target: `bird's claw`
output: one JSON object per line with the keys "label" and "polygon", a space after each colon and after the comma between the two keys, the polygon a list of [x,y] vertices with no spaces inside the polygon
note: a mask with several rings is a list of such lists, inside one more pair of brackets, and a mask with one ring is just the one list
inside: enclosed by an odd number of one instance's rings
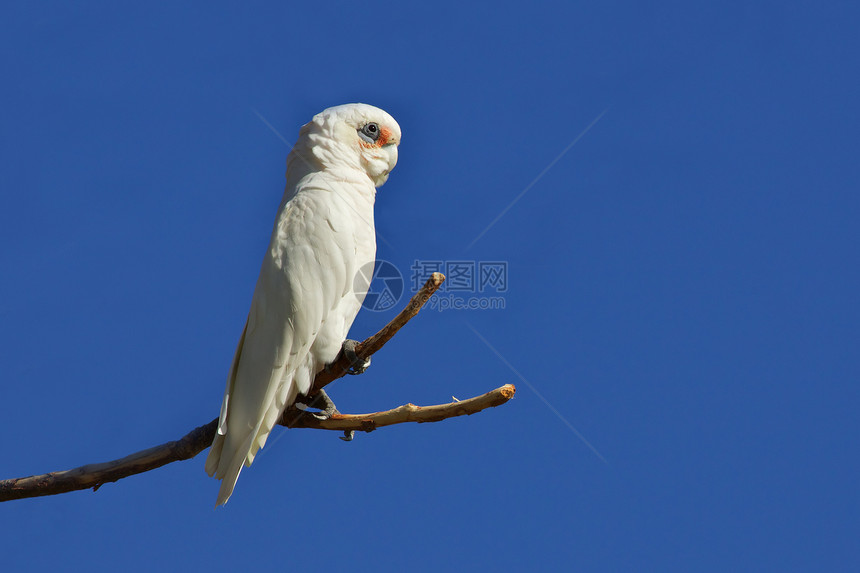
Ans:
{"label": "bird's claw", "polygon": [[[329,420],[333,415],[340,414],[333,402],[324,390],[320,389],[312,398],[302,397],[306,400],[301,400],[297,399],[297,402],[308,407],[316,408],[320,412],[312,412],[303,408],[302,409],[307,413],[322,421]],[[354,430],[345,430],[344,436],[338,438],[345,441],[352,441],[354,438]]]}
{"label": "bird's claw", "polygon": [[[324,390],[320,389],[312,398],[300,401],[300,403],[313,408],[317,408],[320,412],[315,412],[305,411],[320,420],[328,420],[334,415],[339,413],[333,402],[328,396]],[[350,339],[346,339],[342,345],[341,353],[350,361],[350,365],[344,372],[351,375],[356,375],[364,373],[371,364],[371,359],[358,356],[356,352],[356,348],[358,341]],[[352,430],[344,430],[344,436],[338,438],[344,441],[353,441],[355,432]],[[325,366],[328,371],[330,365]]]}
{"label": "bird's claw", "polygon": [[[325,391],[321,389],[316,394],[311,397],[300,396],[296,400],[297,405],[300,404],[305,406],[302,410],[320,420],[328,420],[335,414],[339,414],[334,402],[330,399]],[[306,408],[316,408],[320,412],[312,412]]]}
{"label": "bird's claw", "polygon": [[346,374],[353,375],[363,374],[371,364],[371,358],[360,358],[355,351],[358,341],[350,339],[346,339],[342,346],[342,352],[350,361],[350,365],[346,371]]}

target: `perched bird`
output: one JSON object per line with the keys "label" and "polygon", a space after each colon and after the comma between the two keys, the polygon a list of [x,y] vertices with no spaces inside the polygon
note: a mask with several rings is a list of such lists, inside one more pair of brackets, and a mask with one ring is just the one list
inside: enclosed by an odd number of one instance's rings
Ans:
{"label": "perched bird", "polygon": [[376,188],[384,184],[397,161],[401,131],[396,121],[384,110],[365,104],[348,104],[326,109],[301,128],[297,141],[287,159],[286,187],[254,292],[249,314],[229,371],[217,432],[204,467],[209,475],[222,480],[216,505],[224,504],[231,495],[243,465],[250,466],[284,409],[294,403],[299,395],[307,395],[316,374],[337,357],[364,298],[370,278],[359,270],[374,263],[376,247],[373,210]]}

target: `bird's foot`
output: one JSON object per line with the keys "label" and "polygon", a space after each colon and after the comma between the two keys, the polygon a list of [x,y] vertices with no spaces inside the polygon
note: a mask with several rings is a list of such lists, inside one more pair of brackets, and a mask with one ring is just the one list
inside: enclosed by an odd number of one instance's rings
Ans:
{"label": "bird's foot", "polygon": [[[320,420],[327,420],[336,414],[340,414],[334,403],[323,389],[320,389],[312,398],[302,397],[297,398],[297,402],[311,408],[317,408],[319,412],[304,411]],[[343,437],[339,438],[345,441],[352,441],[354,437],[354,430],[346,430]]]}
{"label": "bird's foot", "polygon": [[367,370],[371,363],[371,358],[369,357],[365,359],[358,356],[355,351],[358,341],[350,339],[347,339],[343,342],[341,351],[350,361],[350,365],[346,372],[347,374],[354,375],[362,374]]}
{"label": "bird's foot", "polygon": [[297,397],[297,402],[303,404],[307,407],[319,410],[319,412],[315,412],[305,409],[307,413],[320,420],[327,420],[335,414],[340,414],[334,403],[330,398],[325,391],[321,389],[314,395],[310,397],[301,396]]}

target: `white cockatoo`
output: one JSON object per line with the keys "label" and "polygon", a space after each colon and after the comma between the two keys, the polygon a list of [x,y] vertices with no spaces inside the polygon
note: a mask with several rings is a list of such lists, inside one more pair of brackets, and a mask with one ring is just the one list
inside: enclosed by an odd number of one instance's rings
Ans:
{"label": "white cockatoo", "polygon": [[348,104],[326,109],[301,128],[297,142],[287,158],[286,187],[254,293],[249,314],[231,365],[216,434],[204,467],[209,475],[222,480],[216,505],[224,504],[231,495],[243,465],[249,467],[285,408],[295,403],[299,394],[307,395],[316,374],[337,357],[365,296],[376,249],[373,206],[377,187],[384,184],[397,161],[401,131],[396,121],[387,112],[367,104]]}

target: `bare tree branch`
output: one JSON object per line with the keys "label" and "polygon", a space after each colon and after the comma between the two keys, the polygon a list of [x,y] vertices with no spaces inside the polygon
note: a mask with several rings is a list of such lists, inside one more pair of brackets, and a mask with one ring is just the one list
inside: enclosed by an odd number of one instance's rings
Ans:
{"label": "bare tree branch", "polygon": [[[217,418],[211,422],[195,429],[182,438],[105,463],[87,465],[69,470],[28,477],[0,480],[0,502],[9,500],[50,495],[91,488],[96,490],[103,484],[148,471],[173,462],[189,459],[211,445],[218,422]],[[356,415],[336,414],[326,420],[321,420],[294,407],[285,411],[279,423],[288,427],[321,429],[342,431],[351,430],[370,432],[379,427],[408,422],[433,422],[456,416],[468,415],[503,404],[512,398],[515,392],[514,385],[506,385],[478,397],[446,404],[423,407],[407,404],[388,411]],[[446,279],[441,273],[434,273],[418,293],[413,296],[405,309],[377,333],[357,345],[355,351],[360,358],[367,358],[383,347],[421,308]],[[312,394],[344,375],[350,366],[350,360],[341,354],[335,361],[317,375],[312,386]]]}
{"label": "bare tree branch", "polygon": [[[217,418],[205,425],[198,427],[179,440],[165,443],[110,462],[86,465],[69,470],[28,477],[0,480],[0,502],[25,498],[51,495],[92,488],[96,490],[103,484],[155,469],[172,462],[190,459],[211,445],[218,423]],[[515,392],[515,386],[508,384],[485,394],[466,400],[446,404],[423,407],[407,404],[391,410],[367,414],[353,415],[336,414],[326,420],[320,420],[300,410],[291,409],[287,417],[290,427],[343,431],[350,430],[370,432],[379,427],[408,422],[434,422],[453,417],[468,415],[503,404],[512,398]]]}

